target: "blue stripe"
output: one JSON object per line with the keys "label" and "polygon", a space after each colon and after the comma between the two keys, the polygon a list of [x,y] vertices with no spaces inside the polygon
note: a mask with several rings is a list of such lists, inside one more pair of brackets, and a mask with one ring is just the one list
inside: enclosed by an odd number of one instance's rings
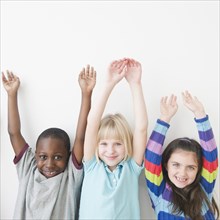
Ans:
{"label": "blue stripe", "polygon": [[204,219],[207,220],[215,220],[215,218],[213,214],[209,209],[204,216]]}
{"label": "blue stripe", "polygon": [[198,119],[194,118],[195,122],[200,123],[204,123],[202,122],[208,121],[209,118],[207,114],[204,118]]}
{"label": "blue stripe", "polygon": [[159,133],[155,131],[153,131],[150,137],[151,140],[156,142],[157,143],[161,144],[162,145],[163,145],[165,137],[164,135]]}
{"label": "blue stripe", "polygon": [[199,138],[204,141],[207,142],[212,139],[213,139],[214,135],[213,134],[212,129],[210,129],[206,131],[199,131]]}
{"label": "blue stripe", "polygon": [[210,152],[209,151],[205,151],[203,148],[203,155],[207,161],[212,162],[216,160],[218,156],[217,153],[217,148],[214,149],[214,150]]}
{"label": "blue stripe", "polygon": [[185,217],[178,216],[171,214],[161,211],[160,211],[158,215],[158,220],[189,220],[189,218],[185,218]]}
{"label": "blue stripe", "polygon": [[151,182],[147,179],[146,178],[146,183],[148,187],[149,190],[158,197],[158,196],[162,194],[163,191],[165,186],[165,182],[164,180],[162,181],[160,186],[158,186]]}
{"label": "blue stripe", "polygon": [[205,190],[207,194],[213,193],[212,192],[213,190],[215,185],[215,181],[214,179],[212,183],[209,183],[202,175],[201,178],[200,182],[203,187]]}
{"label": "blue stripe", "polygon": [[159,155],[147,149],[145,152],[145,156],[146,160],[147,160],[152,163],[156,165],[160,165],[161,163],[161,159],[162,159],[161,155]]}

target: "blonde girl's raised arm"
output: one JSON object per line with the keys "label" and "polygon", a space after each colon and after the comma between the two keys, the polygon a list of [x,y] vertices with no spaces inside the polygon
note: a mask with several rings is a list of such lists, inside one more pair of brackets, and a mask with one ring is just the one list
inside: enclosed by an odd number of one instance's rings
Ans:
{"label": "blonde girl's raised arm", "polygon": [[113,61],[110,65],[107,72],[107,77],[105,81],[102,86],[102,88],[99,92],[99,96],[94,102],[89,113],[87,121],[87,125],[85,137],[84,150],[84,160],[87,161],[91,159],[95,155],[95,151],[97,146],[97,136],[100,123],[106,104],[112,90],[117,83],[124,77],[126,61],[124,60],[120,60],[116,61]]}
{"label": "blonde girl's raised arm", "polygon": [[148,120],[146,107],[141,83],[141,76],[142,72],[141,65],[140,63],[132,59],[129,59],[128,62],[127,67],[126,80],[128,81],[131,91],[133,100],[134,112],[134,120],[135,118],[133,137],[133,158],[136,162],[136,163],[140,165],[143,163],[144,157],[145,147],[146,149],[147,134]]}

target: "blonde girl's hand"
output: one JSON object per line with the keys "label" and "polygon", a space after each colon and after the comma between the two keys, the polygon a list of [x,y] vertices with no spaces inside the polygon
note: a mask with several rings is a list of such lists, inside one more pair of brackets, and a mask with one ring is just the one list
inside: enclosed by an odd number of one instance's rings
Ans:
{"label": "blonde girl's hand", "polygon": [[169,98],[166,96],[161,98],[160,105],[160,109],[161,115],[160,119],[168,123],[169,123],[173,116],[174,116],[178,109],[177,101],[177,97],[176,96],[172,94]]}
{"label": "blonde girl's hand", "polygon": [[[6,73],[2,72],[2,79],[3,85],[9,96],[10,95],[16,94],[20,85],[20,82],[19,77],[18,77],[14,74],[13,73],[13,72],[7,70]],[[7,73],[7,78],[6,76]]]}
{"label": "blonde girl's hand", "polygon": [[130,83],[140,83],[141,81],[142,68],[140,63],[137,61],[133,59],[127,59],[127,70],[125,76],[125,77],[129,84]]}
{"label": "blonde girl's hand", "polygon": [[197,99],[198,98],[194,96],[194,97],[187,91],[183,92],[182,91],[182,96],[184,105],[191,111],[192,111],[197,119],[205,117],[206,115],[203,104]]}
{"label": "blonde girl's hand", "polygon": [[125,75],[126,71],[126,67],[127,61],[126,59],[122,59],[120,60],[116,60],[114,61],[109,65],[107,77],[107,82],[114,83],[112,84],[117,84]]}
{"label": "blonde girl's hand", "polygon": [[87,65],[86,68],[83,68],[80,73],[78,79],[79,84],[82,92],[85,93],[91,93],[95,86],[96,82],[96,72],[93,67],[90,67],[90,65]]}

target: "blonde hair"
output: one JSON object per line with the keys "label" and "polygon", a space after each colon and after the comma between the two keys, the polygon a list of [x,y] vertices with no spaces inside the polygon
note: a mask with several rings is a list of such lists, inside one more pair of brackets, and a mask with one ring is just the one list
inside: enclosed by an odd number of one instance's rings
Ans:
{"label": "blonde hair", "polygon": [[102,118],[99,128],[97,136],[97,140],[96,157],[99,162],[98,151],[98,144],[100,140],[107,139],[111,138],[120,140],[124,145],[125,147],[125,155],[124,160],[125,160],[132,156],[132,147],[133,135],[130,127],[127,121],[124,116],[118,113],[116,114],[109,114]]}

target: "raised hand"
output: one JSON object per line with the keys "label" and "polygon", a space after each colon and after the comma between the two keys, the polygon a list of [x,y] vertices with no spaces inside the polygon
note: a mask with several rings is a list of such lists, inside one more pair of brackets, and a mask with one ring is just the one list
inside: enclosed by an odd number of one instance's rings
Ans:
{"label": "raised hand", "polygon": [[161,116],[160,119],[168,123],[169,123],[172,117],[174,116],[178,109],[177,101],[177,97],[176,96],[172,94],[169,98],[166,96],[161,98],[160,107]]}
{"label": "raised hand", "polygon": [[[20,85],[20,81],[18,77],[14,74],[11,72],[7,70],[5,75],[4,71],[3,73],[2,71],[2,79],[3,85],[8,94],[8,95],[12,95],[16,93],[17,92]],[[6,76],[7,73],[7,78]]]}
{"label": "raised hand", "polygon": [[125,77],[129,84],[132,83],[140,83],[141,81],[141,77],[142,71],[141,64],[137,61],[133,59],[126,59],[127,61],[127,68],[126,72]]}
{"label": "raised hand", "polygon": [[203,104],[196,98],[198,97],[192,97],[192,95],[187,91],[183,92],[182,91],[182,96],[184,105],[191,111],[194,113],[195,117],[199,119],[200,118],[202,118],[206,116],[206,115]]}
{"label": "raised hand", "polygon": [[107,78],[107,82],[110,82],[115,84],[119,82],[125,75],[126,71],[126,67],[127,61],[126,59],[121,59],[123,60],[117,60],[112,62],[109,67],[108,70]]}
{"label": "raised hand", "polygon": [[93,67],[90,67],[90,65],[87,65],[86,68],[83,68],[80,73],[78,79],[79,84],[81,89],[83,93],[91,93],[95,86],[96,82],[96,72]]}

